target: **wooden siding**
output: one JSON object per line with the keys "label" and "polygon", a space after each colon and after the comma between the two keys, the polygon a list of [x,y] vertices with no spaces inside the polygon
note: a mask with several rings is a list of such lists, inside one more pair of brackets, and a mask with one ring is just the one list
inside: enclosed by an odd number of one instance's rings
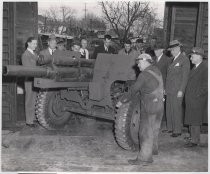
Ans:
{"label": "wooden siding", "polygon": [[187,7],[177,6],[173,6],[172,9],[172,20],[171,31],[170,40],[178,39],[182,44],[183,42],[183,48],[187,54],[188,53],[189,53],[191,49],[194,45],[195,41],[196,29],[196,23],[197,19],[198,9],[197,7]]}
{"label": "wooden siding", "polygon": [[180,40],[184,46],[183,50],[187,53],[188,53],[192,47],[197,46],[201,47],[205,50],[205,54],[208,55],[208,2],[166,2],[165,6],[164,23],[164,41],[166,46],[168,46],[170,41],[176,39]]}
{"label": "wooden siding", "polygon": [[197,29],[196,46],[201,47],[204,49],[206,57],[207,55],[208,57],[208,2],[202,2],[201,4],[200,2],[199,11],[198,22]]}
{"label": "wooden siding", "polygon": [[[3,65],[14,64],[20,64],[20,60],[21,56],[25,49],[25,42],[29,36],[36,36],[37,38],[38,32],[38,26],[37,28],[38,23],[37,18],[38,20],[38,7],[36,2],[4,2],[3,5],[3,44],[2,55],[3,53],[2,63]],[[18,119],[17,108],[17,80],[19,83],[20,79],[13,78],[3,77],[2,82],[3,80],[2,87],[2,121],[3,127],[13,126]]]}
{"label": "wooden siding", "polygon": [[[15,44],[14,46],[15,38],[15,34],[13,28],[14,28],[15,20],[15,8],[14,4],[6,2],[4,2],[3,5],[3,56],[2,61],[3,65],[14,64],[15,64]],[[3,77],[2,90],[2,120],[3,126],[9,122],[13,122],[17,119],[14,115],[16,114],[16,83],[13,82],[15,78],[7,78]]]}

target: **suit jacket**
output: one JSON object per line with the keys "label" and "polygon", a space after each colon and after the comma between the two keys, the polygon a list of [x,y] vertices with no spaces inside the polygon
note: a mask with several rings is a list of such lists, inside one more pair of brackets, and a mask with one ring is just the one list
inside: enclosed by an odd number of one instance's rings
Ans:
{"label": "suit jacket", "polygon": [[[28,50],[26,49],[24,53],[23,53],[21,58],[22,64],[23,66],[32,67],[36,67],[38,59],[37,53],[36,55],[35,53],[33,54]],[[29,78],[25,78],[26,82],[25,80],[25,84],[29,84],[24,87],[27,88],[26,91],[28,88],[28,86],[30,86],[29,89],[30,87],[29,91],[31,89],[32,81],[33,83],[33,78],[27,77]]]}
{"label": "suit jacket", "polygon": [[40,58],[38,62],[40,64],[44,64],[48,65],[51,64],[52,60],[52,55],[50,53],[48,48],[46,49],[45,49],[41,51],[40,52]]}
{"label": "suit jacket", "polygon": [[182,53],[169,65],[166,79],[166,94],[177,94],[178,91],[182,91],[184,94],[187,83],[189,75],[190,69],[190,62],[188,58]]}
{"label": "suit jacket", "polygon": [[163,54],[158,62],[157,63],[157,58],[155,62],[155,66],[157,66],[160,71],[161,71],[163,79],[164,89],[165,89],[166,84],[166,80],[167,72],[168,68],[171,63],[171,59],[167,56],[164,54]]}
{"label": "suit jacket", "polygon": [[105,50],[104,45],[102,45],[97,47],[96,47],[93,53],[92,58],[92,59],[96,59],[97,58],[97,54],[100,53],[115,54],[115,49],[114,48],[110,46],[108,49],[108,51]]}
{"label": "suit jacket", "polygon": [[80,59],[81,58],[89,59],[89,51],[86,49],[81,48],[80,51],[81,55]]}
{"label": "suit jacket", "polygon": [[192,69],[190,73],[189,78],[186,89],[185,96],[186,111],[185,112],[185,124],[192,125],[200,125],[204,122],[205,124],[208,120],[207,113],[206,111],[208,110],[207,104],[208,98],[208,63],[207,61],[203,61],[196,69]]}
{"label": "suit jacket", "polygon": [[137,58],[136,57],[138,56],[138,52],[136,50],[132,49],[131,50],[127,55],[126,53],[124,48],[122,49],[117,53],[120,55],[126,55],[133,57]]}
{"label": "suit jacket", "polygon": [[35,54],[33,54],[28,50],[26,49],[21,58],[22,64],[23,66],[36,67],[37,62],[38,58],[39,57]]}

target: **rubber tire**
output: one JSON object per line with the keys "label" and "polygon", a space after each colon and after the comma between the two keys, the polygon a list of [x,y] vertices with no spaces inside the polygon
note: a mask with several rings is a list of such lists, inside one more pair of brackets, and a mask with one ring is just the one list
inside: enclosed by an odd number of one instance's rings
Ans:
{"label": "rubber tire", "polygon": [[[136,129],[137,133],[136,139],[134,140],[131,135],[131,122],[133,118],[132,117],[134,110],[135,107],[139,107],[139,108],[140,109],[140,106],[139,102],[138,97],[134,97],[136,98],[131,101],[122,105],[121,107],[117,109],[117,112],[115,116],[115,138],[119,146],[124,149],[127,150],[137,151],[139,148],[139,140],[138,135],[139,125]],[[140,119],[140,113],[139,114],[138,119]],[[140,123],[138,120],[138,124]],[[139,110],[139,112],[141,111]]]}
{"label": "rubber tire", "polygon": [[40,124],[40,125],[49,130],[54,130],[63,128],[68,121],[71,115],[71,113],[69,112],[65,112],[63,116],[57,117],[57,116],[49,105],[51,104],[53,97],[59,92],[57,91],[40,91],[37,96],[35,111],[37,119]]}

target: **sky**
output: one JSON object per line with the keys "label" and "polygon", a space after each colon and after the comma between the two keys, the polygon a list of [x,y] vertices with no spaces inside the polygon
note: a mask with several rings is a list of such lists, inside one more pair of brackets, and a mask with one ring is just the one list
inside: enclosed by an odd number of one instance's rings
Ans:
{"label": "sky", "polygon": [[[39,14],[42,14],[42,12],[52,6],[52,7],[67,6],[68,6],[76,10],[77,12],[75,16],[79,18],[83,17],[85,14],[85,2],[86,4],[87,13],[93,13],[99,16],[103,14],[102,13],[100,7],[97,3],[99,1],[95,0],[57,0],[45,1],[41,0],[43,1],[38,1],[38,4]],[[150,1],[152,7],[155,8],[156,8],[158,17],[162,20],[164,15],[164,7],[165,1],[158,0],[158,1],[157,1],[154,0]],[[108,0],[110,1],[112,0]]]}

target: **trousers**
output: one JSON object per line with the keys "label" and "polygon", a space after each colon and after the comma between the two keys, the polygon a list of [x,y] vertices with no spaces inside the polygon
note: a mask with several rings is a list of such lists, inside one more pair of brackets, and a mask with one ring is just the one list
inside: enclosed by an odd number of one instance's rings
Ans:
{"label": "trousers", "polygon": [[190,127],[190,131],[192,142],[192,143],[199,144],[200,142],[200,126],[195,126],[191,125]]}
{"label": "trousers", "polygon": [[26,81],[25,84],[25,107],[26,119],[26,123],[29,124],[33,124],[33,122],[35,119],[35,106],[37,94],[37,92],[33,90],[33,82],[31,81]]}
{"label": "trousers", "polygon": [[152,155],[154,154],[158,154],[158,137],[162,119],[163,115],[163,110],[155,114],[150,114],[146,112],[145,111],[141,112],[140,121],[139,136],[140,146],[140,150],[138,155],[138,159],[142,161],[148,162],[152,162],[153,160]]}
{"label": "trousers", "polygon": [[182,126],[183,112],[183,108],[182,104],[183,100],[183,97],[177,98],[177,94],[168,94],[166,100],[166,110],[167,128],[168,130],[173,132],[174,133],[181,133]]}

